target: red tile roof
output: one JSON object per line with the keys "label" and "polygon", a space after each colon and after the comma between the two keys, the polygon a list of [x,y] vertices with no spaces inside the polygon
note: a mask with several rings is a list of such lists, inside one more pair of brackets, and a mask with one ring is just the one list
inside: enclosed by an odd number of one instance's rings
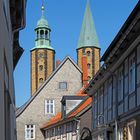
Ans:
{"label": "red tile roof", "polygon": [[56,116],[50,119],[50,121],[43,125],[42,128],[46,128],[53,124],[54,124],[61,120],[62,113],[60,111]]}
{"label": "red tile roof", "polygon": [[[75,116],[79,113],[89,105],[90,105],[91,101],[92,103],[92,98],[90,97],[88,98],[83,102],[69,114],[66,119],[67,119],[71,118]],[[50,121],[43,125],[41,129],[43,129],[47,128],[52,125],[56,124],[61,121],[63,121],[62,116],[61,118],[62,114],[60,111],[56,116],[50,119]],[[83,86],[76,95],[77,96],[87,96],[87,95],[83,93],[85,92],[83,92],[85,88],[85,86]]]}

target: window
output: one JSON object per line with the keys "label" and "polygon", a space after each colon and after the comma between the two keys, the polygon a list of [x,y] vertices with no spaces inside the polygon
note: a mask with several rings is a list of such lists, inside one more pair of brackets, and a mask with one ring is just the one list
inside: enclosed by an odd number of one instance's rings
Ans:
{"label": "window", "polygon": [[111,110],[112,106],[112,79],[110,79],[108,83],[107,90],[107,101],[108,115],[108,119],[107,117],[108,121],[111,121],[112,117],[112,108]]}
{"label": "window", "polygon": [[48,100],[45,100],[45,114],[54,114],[55,112],[54,104],[54,100],[50,99],[46,99]]}
{"label": "window", "polygon": [[40,71],[44,70],[43,69],[43,65],[40,65],[39,68]]}
{"label": "window", "polygon": [[68,89],[67,88],[67,82],[59,82],[59,89],[64,90]]}
{"label": "window", "polygon": [[46,29],[45,34],[45,38],[49,39],[48,38],[48,31]]}
{"label": "window", "polygon": [[72,122],[68,122],[66,125],[66,132],[72,132],[73,128]]}
{"label": "window", "polygon": [[101,91],[100,102],[101,102],[100,105],[100,114],[103,114],[103,90]]}
{"label": "window", "polygon": [[104,85],[104,123],[108,122],[107,121],[107,81]]}
{"label": "window", "polygon": [[87,66],[89,70],[91,66],[92,65],[88,63]]}
{"label": "window", "polygon": [[[3,5],[5,16],[8,17],[8,1],[6,0],[4,0]],[[11,3],[10,2],[10,4],[11,4]]]}
{"label": "window", "polygon": [[37,31],[36,34],[38,36],[36,36],[38,40],[39,36],[39,31]]}
{"label": "window", "polygon": [[137,48],[137,104],[139,107],[140,103],[140,93],[139,95],[140,91],[140,54],[139,56],[140,52],[140,44]]}
{"label": "window", "polygon": [[135,91],[135,55],[133,54],[129,59],[129,93],[131,93]]}
{"label": "window", "polygon": [[25,139],[35,139],[35,125],[31,124],[27,125],[25,125]]}
{"label": "window", "polygon": [[90,51],[87,51],[87,56],[90,56]]}
{"label": "window", "polygon": [[118,101],[124,100],[123,99],[123,78],[124,80],[123,73],[123,68],[122,66],[119,70],[118,75]]}
{"label": "window", "polygon": [[124,63],[124,94],[127,95],[129,90],[128,89],[128,58],[127,58]]}
{"label": "window", "polygon": [[51,134],[50,132],[50,137],[54,137],[55,135],[55,128],[53,128],[50,130]]}
{"label": "window", "polygon": [[40,33],[40,38],[44,38],[44,30],[41,30]]}
{"label": "window", "polygon": [[40,78],[39,81],[39,83],[43,83],[43,78]]}
{"label": "window", "polygon": [[45,133],[45,138],[48,138],[49,136],[49,130],[46,130]]}

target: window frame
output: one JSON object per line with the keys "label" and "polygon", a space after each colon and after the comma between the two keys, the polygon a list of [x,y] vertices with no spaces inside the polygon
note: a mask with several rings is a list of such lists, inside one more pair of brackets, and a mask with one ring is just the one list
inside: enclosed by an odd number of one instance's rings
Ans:
{"label": "window frame", "polygon": [[[136,56],[135,53],[132,53],[132,55],[129,57],[129,94],[130,94],[136,91],[135,90],[136,90]],[[131,78],[130,72],[132,72],[132,79]],[[132,65],[131,65],[131,62],[132,62]],[[132,80],[132,81],[131,80]],[[133,86],[133,87],[132,87]]]}
{"label": "window frame", "polygon": [[[59,90],[67,90],[68,88],[68,84],[65,80],[64,82],[59,82]],[[65,83],[65,88],[64,86]],[[63,85],[62,86],[62,84],[63,84]]]}
{"label": "window frame", "polygon": [[[27,140],[31,139],[35,139],[35,125],[33,124],[26,124],[25,127],[25,139]],[[33,137],[31,136],[32,134],[31,135],[32,132],[31,131],[33,130]],[[28,134],[26,133],[29,133],[29,137],[28,138]],[[29,127],[30,128],[27,127],[28,125]],[[26,131],[30,131],[28,132]],[[31,127],[32,126],[34,127]]]}
{"label": "window frame", "polygon": [[118,69],[118,82],[117,80],[118,84],[117,90],[118,92],[118,100],[117,98],[118,102],[118,103],[122,102],[122,101],[124,97],[124,69],[123,65],[119,67],[121,68]]}
{"label": "window frame", "polygon": [[45,102],[45,115],[51,114],[55,114],[55,100],[53,99],[46,99]]}

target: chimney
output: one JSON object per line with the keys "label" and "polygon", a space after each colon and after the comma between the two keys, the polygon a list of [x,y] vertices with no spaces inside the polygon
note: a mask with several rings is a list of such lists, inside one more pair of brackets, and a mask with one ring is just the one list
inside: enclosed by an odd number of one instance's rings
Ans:
{"label": "chimney", "polygon": [[82,68],[83,74],[82,81],[84,86],[86,86],[88,83],[88,73],[87,60],[87,56],[86,55],[82,57]]}
{"label": "chimney", "polygon": [[59,60],[57,60],[56,63],[56,68],[60,65],[61,61]]}

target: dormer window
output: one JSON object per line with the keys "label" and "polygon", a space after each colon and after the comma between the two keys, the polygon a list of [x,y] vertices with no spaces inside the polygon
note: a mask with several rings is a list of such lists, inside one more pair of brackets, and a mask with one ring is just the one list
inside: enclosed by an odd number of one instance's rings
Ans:
{"label": "dormer window", "polygon": [[62,90],[66,90],[67,88],[67,82],[59,82],[59,89]]}

